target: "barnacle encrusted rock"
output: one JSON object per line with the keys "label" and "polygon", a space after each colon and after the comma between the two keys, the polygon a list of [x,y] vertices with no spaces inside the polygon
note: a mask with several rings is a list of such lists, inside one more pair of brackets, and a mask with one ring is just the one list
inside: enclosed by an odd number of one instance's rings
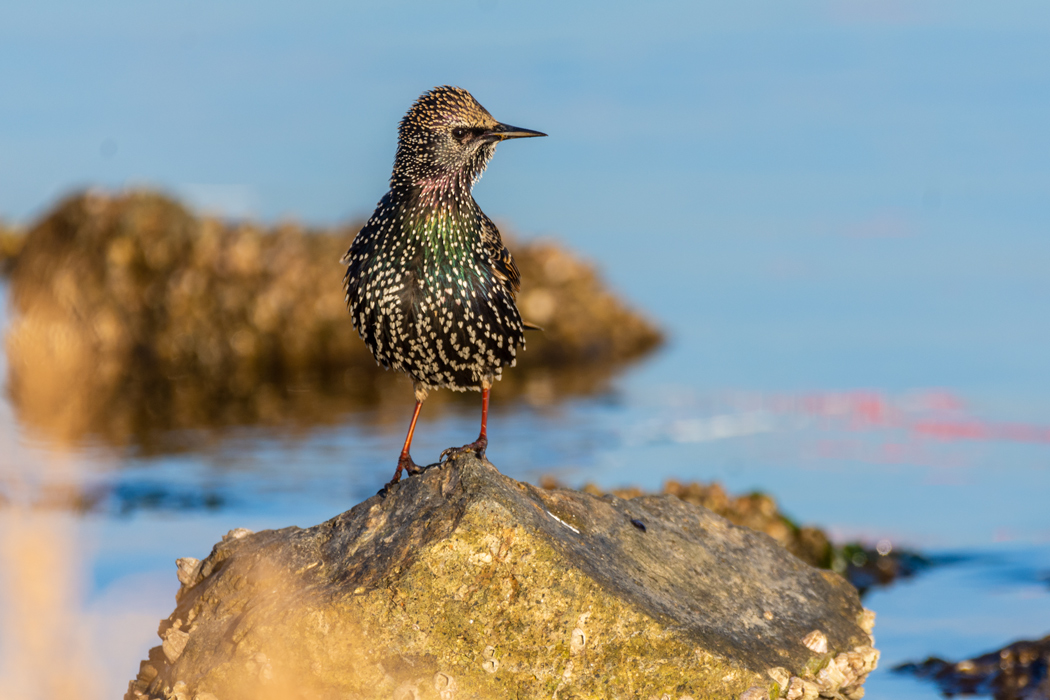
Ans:
{"label": "barnacle encrusted rock", "polygon": [[878,657],[869,634],[872,618],[861,606],[855,590],[838,575],[807,566],[763,534],[734,525],[705,509],[666,495],[623,500],[561,489],[544,490],[503,477],[490,463],[467,456],[412,477],[331,520],[311,528],[231,533],[203,561],[179,560],[180,588],[176,610],[161,625],[162,646],[153,649],[126,698],[386,698],[421,700],[459,698],[621,698],[860,697],[862,683]]}

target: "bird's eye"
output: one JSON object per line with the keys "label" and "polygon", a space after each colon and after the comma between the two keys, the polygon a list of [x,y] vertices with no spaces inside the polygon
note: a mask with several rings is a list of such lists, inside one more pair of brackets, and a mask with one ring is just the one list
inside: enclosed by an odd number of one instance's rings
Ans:
{"label": "bird's eye", "polygon": [[462,140],[468,133],[468,129],[461,127],[457,127],[452,130],[452,135],[457,139]]}

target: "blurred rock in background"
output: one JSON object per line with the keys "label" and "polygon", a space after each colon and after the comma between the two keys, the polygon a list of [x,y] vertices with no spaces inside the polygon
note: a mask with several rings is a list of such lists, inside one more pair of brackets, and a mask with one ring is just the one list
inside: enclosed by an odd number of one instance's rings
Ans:
{"label": "blurred rock in background", "polygon": [[[6,340],[9,363],[9,391],[22,421],[52,439],[75,441],[91,436],[116,445],[134,444],[148,451],[171,448],[169,431],[261,423],[303,425],[335,422],[347,411],[388,403],[401,407],[412,404],[408,380],[379,368],[351,325],[341,285],[344,268],[338,262],[361,224],[311,232],[291,222],[267,229],[257,224],[197,217],[175,201],[154,192],[142,191],[111,195],[88,192],[67,198],[22,235],[0,226],[0,258],[8,260],[14,313]],[[662,339],[656,327],[609,292],[593,269],[551,242],[511,243],[524,280],[518,303],[524,317],[546,329],[528,334],[528,346],[497,388],[495,399],[518,396],[536,404],[601,389],[617,368],[655,348]],[[437,393],[427,408],[455,399],[448,391]]]}
{"label": "blurred rock in background", "polygon": [[930,657],[921,662],[909,662],[897,666],[892,670],[934,682],[945,697],[982,695],[992,697],[996,700],[1044,700],[1050,697],[1050,635],[1038,640],[1024,640],[1013,643],[999,650],[957,662],[946,661],[937,657]]}
{"label": "blurred rock in background", "polygon": [[5,273],[9,272],[17,256],[21,249],[25,239],[24,232],[0,220],[0,273]]}

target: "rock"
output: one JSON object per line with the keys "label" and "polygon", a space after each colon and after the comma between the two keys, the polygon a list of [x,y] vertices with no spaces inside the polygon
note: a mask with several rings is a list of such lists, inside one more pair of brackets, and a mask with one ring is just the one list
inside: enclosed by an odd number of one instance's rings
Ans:
{"label": "rock", "polygon": [[907,673],[934,681],[944,695],[991,695],[998,700],[1045,700],[1050,698],[1050,635],[1039,640],[1015,642],[999,650],[954,663],[933,657],[917,663],[911,662],[897,666],[893,670],[900,673]]}
{"label": "rock", "polygon": [[820,654],[825,654],[828,650],[828,644],[826,636],[819,630],[813,630],[802,639],[804,645],[815,653]]}
{"label": "rock", "polygon": [[931,558],[917,552],[895,547],[887,540],[880,540],[875,547],[854,542],[835,548],[830,567],[841,573],[857,587],[862,597],[869,590],[875,587],[882,587],[898,581],[911,578],[937,565],[950,562],[955,558],[947,556]]}
{"label": "rock", "polygon": [[17,257],[24,243],[25,237],[24,232],[13,228],[0,219],[0,273],[6,273],[12,268]]}
{"label": "rock", "polygon": [[[822,531],[813,527],[799,527],[780,511],[775,500],[766,493],[751,493],[739,496],[730,496],[717,481],[706,484],[696,482],[682,483],[670,479],[664,485],[662,493],[678,497],[682,500],[706,508],[736,524],[767,534],[803,561],[820,568],[831,568],[836,549]],[[636,487],[612,489],[609,493],[621,498],[630,499],[649,494]],[[594,484],[588,483],[581,489],[597,496],[605,495],[605,491]],[[561,486],[554,477],[544,477],[540,483],[546,488],[557,488]]]}
{"label": "rock", "polygon": [[[873,548],[854,541],[843,545],[832,543],[824,531],[812,526],[799,526],[779,510],[773,496],[757,492],[731,497],[717,481],[706,484],[694,482],[684,484],[670,479],[664,485],[662,493],[675,496],[687,502],[702,506],[736,524],[767,534],[800,559],[819,568],[829,568],[841,574],[855,586],[862,597],[872,587],[889,585],[898,579],[909,578],[941,561],[948,562],[950,558],[931,559],[915,552],[894,547],[888,540],[881,540]],[[647,494],[637,487],[615,488],[610,493],[626,500]],[[544,488],[559,488],[559,481],[549,476],[540,480]],[[586,484],[582,490],[600,496],[606,492],[593,484]]]}
{"label": "rock", "polygon": [[183,586],[194,583],[200,567],[200,560],[190,557],[181,558],[176,561],[176,565],[178,570],[178,579]]}
{"label": "rock", "polygon": [[180,657],[184,650],[189,637],[189,633],[173,627],[166,630],[163,636],[164,641],[162,645],[163,652],[169,663],[174,663]]}
{"label": "rock", "polygon": [[[150,651],[149,673],[139,673],[126,697],[171,698],[176,688],[188,697],[247,698],[596,698],[715,698],[855,695],[878,658],[864,625],[872,623],[852,587],[837,574],[808,567],[765,535],[734,525],[705,509],[666,495],[624,499],[565,490],[544,490],[503,477],[489,462],[463,457],[409,478],[321,525],[226,536],[193,571],[159,633],[167,643],[173,630],[187,635],[180,654],[172,660],[166,647]],[[817,629],[828,651],[819,654],[805,645]]]}

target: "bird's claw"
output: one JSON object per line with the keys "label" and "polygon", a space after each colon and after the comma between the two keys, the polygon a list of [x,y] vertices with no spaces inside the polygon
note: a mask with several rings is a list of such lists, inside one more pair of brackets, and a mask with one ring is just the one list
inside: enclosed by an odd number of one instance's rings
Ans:
{"label": "bird's claw", "polygon": [[468,454],[473,454],[480,459],[484,459],[487,446],[487,438],[480,435],[477,441],[457,448],[448,448],[441,453],[440,461],[443,463],[451,460],[457,457]]}
{"label": "bird's claw", "polygon": [[410,455],[401,455],[398,461],[397,467],[394,475],[390,482],[386,483],[386,487],[392,486],[400,481],[402,470],[409,475],[417,475],[422,473],[426,468],[415,464]]}

